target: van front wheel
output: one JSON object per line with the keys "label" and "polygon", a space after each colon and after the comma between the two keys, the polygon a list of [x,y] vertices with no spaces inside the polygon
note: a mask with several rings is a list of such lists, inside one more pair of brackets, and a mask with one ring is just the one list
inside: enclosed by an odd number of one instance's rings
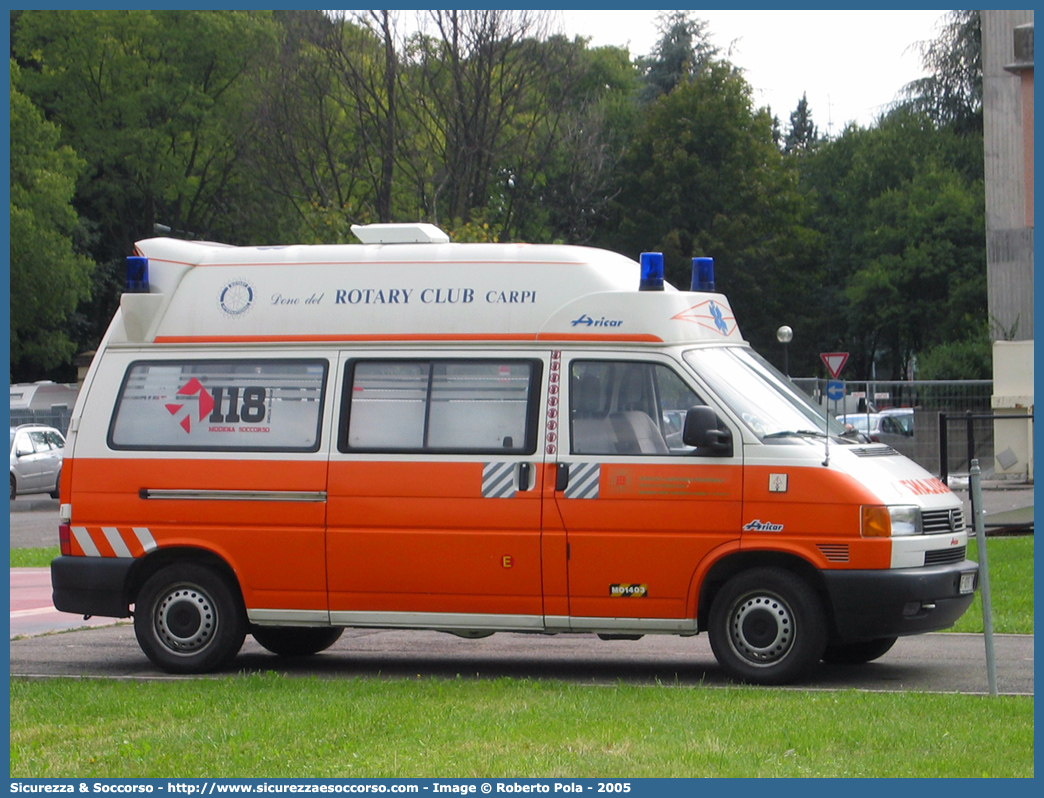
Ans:
{"label": "van front wheel", "polygon": [[709,631],[711,645],[717,661],[729,675],[747,682],[770,685],[787,684],[805,674],[820,660],[826,647],[827,628],[823,606],[817,594],[798,576],[780,568],[757,568],[736,575],[723,586],[711,607]]}
{"label": "van front wheel", "polygon": [[338,627],[262,627],[253,627],[252,635],[259,644],[270,652],[283,657],[304,657],[313,655],[331,647],[341,636],[344,628]]}
{"label": "van front wheel", "polygon": [[242,646],[246,632],[245,612],[237,592],[226,578],[211,568],[199,564],[179,563],[160,569],[145,582],[136,600],[134,616],[135,635],[142,650],[155,665],[170,673],[205,673],[219,669],[235,656]]}

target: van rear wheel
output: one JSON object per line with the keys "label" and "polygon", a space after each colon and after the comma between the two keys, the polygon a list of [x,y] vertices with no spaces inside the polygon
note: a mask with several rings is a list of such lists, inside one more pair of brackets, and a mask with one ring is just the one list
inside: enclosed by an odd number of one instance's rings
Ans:
{"label": "van rear wheel", "polygon": [[136,599],[134,617],[135,635],[142,650],[155,665],[170,673],[207,673],[221,668],[237,654],[244,642],[246,631],[245,611],[237,590],[226,577],[209,567],[192,563],[179,563],[160,569],[146,581]]}
{"label": "van rear wheel", "polygon": [[806,582],[791,572],[778,568],[756,568],[738,574],[725,583],[710,609],[709,632],[711,645],[718,662],[729,675],[745,682],[770,685],[790,683],[806,673],[822,658],[827,642],[826,617],[821,600]]}
{"label": "van rear wheel", "polygon": [[254,627],[251,632],[256,641],[267,650],[281,657],[304,657],[316,654],[332,646],[342,636],[343,628],[339,627]]}

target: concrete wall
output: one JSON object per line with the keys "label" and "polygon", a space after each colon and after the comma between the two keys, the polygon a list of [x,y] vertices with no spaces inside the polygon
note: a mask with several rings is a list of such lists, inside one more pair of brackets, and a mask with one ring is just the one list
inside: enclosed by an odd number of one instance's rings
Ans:
{"label": "concrete wall", "polygon": [[[991,328],[994,339],[994,390],[990,408],[999,416],[1032,414],[1034,406],[1033,359],[1034,316],[1034,237],[1033,182],[1034,176],[1033,11],[983,10],[982,14],[984,133],[988,297]],[[995,420],[994,425],[994,467],[996,475],[1034,481],[1033,420]]]}
{"label": "concrete wall", "polygon": [[[991,402],[993,412],[999,416],[1022,416],[1034,414],[1034,341],[1024,341],[999,341],[994,343],[994,391]],[[1034,457],[1033,436],[1034,422],[1030,420],[995,420],[994,428],[995,474],[1000,477],[1029,481],[1034,480]]]}
{"label": "concrete wall", "polygon": [[[1009,68],[1017,64],[1015,48],[1015,28],[1033,22],[1033,11],[986,10],[982,11],[987,250],[990,322],[995,339],[1033,339],[1034,314],[1033,291],[1033,248],[1034,232],[1032,218],[1027,219],[1032,183],[1032,149],[1027,163],[1027,142],[1023,127],[1025,121],[1032,127],[1032,106],[1026,108],[1023,101],[1028,97],[1032,103],[1032,92],[1023,93],[1024,69],[1013,71]],[[1032,64],[1030,60],[1029,77],[1032,86]],[[1032,143],[1032,128],[1028,139]]]}

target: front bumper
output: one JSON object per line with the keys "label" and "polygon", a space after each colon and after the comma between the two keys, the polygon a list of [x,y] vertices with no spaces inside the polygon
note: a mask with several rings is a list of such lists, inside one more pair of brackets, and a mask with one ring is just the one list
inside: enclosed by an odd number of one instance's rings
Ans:
{"label": "front bumper", "polygon": [[[834,570],[822,571],[833,609],[836,639],[844,641],[855,641],[916,634],[949,628],[963,615],[973,600],[978,581],[978,564],[965,559],[962,563],[934,566],[884,570]],[[960,594],[961,576],[974,573],[972,592]]]}
{"label": "front bumper", "polygon": [[127,595],[128,575],[135,561],[128,558],[60,556],[51,561],[52,598],[54,606],[60,611],[90,616],[123,618],[131,615]]}

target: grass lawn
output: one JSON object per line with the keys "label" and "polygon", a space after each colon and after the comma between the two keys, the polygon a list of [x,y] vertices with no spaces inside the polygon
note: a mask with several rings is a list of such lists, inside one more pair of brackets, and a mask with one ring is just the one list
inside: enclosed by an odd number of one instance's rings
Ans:
{"label": "grass lawn", "polygon": [[[988,563],[994,633],[1033,634],[1034,604],[1034,537],[1028,536],[990,538],[987,542]],[[950,631],[971,632],[984,632],[980,590],[969,609]],[[969,541],[968,559],[978,560],[976,542]]]}
{"label": "grass lawn", "polygon": [[58,546],[43,548],[15,548],[10,550],[10,567],[48,567],[53,559],[59,555],[60,551]]}
{"label": "grass lawn", "polygon": [[908,693],[821,692],[740,688],[715,689],[628,685],[598,687],[551,681],[517,680],[302,679],[265,674],[177,682],[11,681],[11,777],[417,777],[446,778],[501,777],[1033,777],[1033,699]]}

